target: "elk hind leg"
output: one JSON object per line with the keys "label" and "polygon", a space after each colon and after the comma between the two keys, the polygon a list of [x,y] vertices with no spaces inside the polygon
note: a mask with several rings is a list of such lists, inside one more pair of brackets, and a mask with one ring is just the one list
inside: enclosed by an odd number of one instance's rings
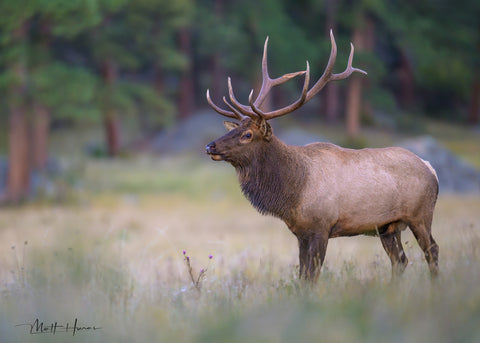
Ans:
{"label": "elk hind leg", "polygon": [[408,264],[408,260],[402,246],[401,239],[401,231],[407,226],[401,222],[396,222],[388,224],[382,228],[382,232],[380,235],[380,239],[383,246],[385,250],[391,261],[392,267],[392,280],[398,275],[403,273]]}
{"label": "elk hind leg", "polygon": [[414,223],[410,223],[409,226],[415,237],[419,245],[423,251],[432,277],[438,276],[439,271],[438,264],[438,260],[439,248],[437,244],[433,238],[431,234],[431,220],[426,225],[424,222]]}

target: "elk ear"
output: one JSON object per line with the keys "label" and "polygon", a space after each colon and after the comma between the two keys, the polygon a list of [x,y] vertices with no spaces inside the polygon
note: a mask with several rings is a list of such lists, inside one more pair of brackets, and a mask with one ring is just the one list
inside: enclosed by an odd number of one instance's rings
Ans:
{"label": "elk ear", "polygon": [[239,126],[237,123],[228,121],[224,121],[224,125],[228,131],[230,131],[234,129]]}
{"label": "elk ear", "polygon": [[271,126],[266,120],[262,120],[260,124],[260,127],[263,137],[266,141],[270,141],[273,134],[273,130]]}

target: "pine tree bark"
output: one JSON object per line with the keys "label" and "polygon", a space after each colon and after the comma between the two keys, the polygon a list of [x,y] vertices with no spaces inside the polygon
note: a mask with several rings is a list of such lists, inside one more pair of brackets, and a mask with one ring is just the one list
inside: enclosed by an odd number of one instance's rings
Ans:
{"label": "pine tree bark", "polygon": [[[32,129],[32,155],[33,170],[42,171],[46,170],[48,159],[48,145],[51,113],[47,105],[43,104],[43,100],[39,95],[34,98],[32,109],[33,114]],[[51,27],[49,22],[44,20],[40,23],[39,36],[40,36],[39,47],[41,55],[48,56],[51,43]],[[40,68],[44,68],[48,62],[45,60],[36,67]]]}
{"label": "pine tree bark", "polygon": [[212,71],[211,90],[215,90],[211,95],[212,99],[214,103],[219,104],[223,103],[221,90],[225,87],[225,72],[220,62],[221,58],[221,54],[219,52],[215,52],[210,58],[210,62]]}
{"label": "pine tree bark", "polygon": [[120,127],[117,114],[112,101],[114,85],[117,79],[117,69],[113,59],[109,58],[104,61],[103,72],[104,81],[107,93],[103,110],[104,128],[107,152],[108,156],[113,157],[118,156],[120,145]]}
{"label": "pine tree bark", "polygon": [[[333,82],[328,84],[325,88],[323,93],[324,105],[324,115],[327,121],[332,123],[338,121],[340,108],[340,92],[339,83]],[[326,29],[327,33],[331,30],[336,31],[336,0],[328,0],[325,2],[326,10]]]}
{"label": "pine tree bark", "polygon": [[180,79],[179,92],[177,100],[178,115],[180,120],[184,120],[188,118],[193,111],[194,105],[194,87],[193,78],[191,70],[191,63],[192,59],[191,52],[191,34],[189,28],[184,28],[179,31],[178,38],[178,42],[179,48],[181,52],[188,60],[188,64],[184,71],[183,71]]}
{"label": "pine tree bark", "polygon": [[477,74],[473,82],[472,86],[470,103],[469,114],[468,120],[469,124],[475,125],[479,123],[480,107],[480,75]]}
{"label": "pine tree bark", "polygon": [[[474,77],[471,89],[470,103],[469,108],[468,122],[472,125],[476,125],[480,122],[479,118],[480,114],[480,67],[477,62],[474,66]],[[477,36],[476,48],[475,50],[477,57],[480,53],[480,21],[477,21],[477,33],[476,38]]]}
{"label": "pine tree bark", "polygon": [[359,135],[360,129],[360,120],[361,98],[361,94],[362,80],[356,75],[351,78],[349,82],[347,94],[347,104],[346,117],[347,135],[351,138],[355,138]]}
{"label": "pine tree bark", "polygon": [[[374,18],[370,15],[364,13],[364,22],[365,22],[363,30],[361,31],[361,35],[359,47],[359,51],[363,51],[367,53],[373,54],[375,47],[375,22]],[[362,114],[367,118],[369,118],[370,122],[374,122],[374,118],[373,108],[370,101],[367,99],[361,99],[361,105],[360,103]],[[360,79],[362,84],[360,92],[362,93],[364,89],[367,94],[372,87],[371,81],[368,77],[364,77]]]}
{"label": "pine tree bark", "polygon": [[[221,62],[223,52],[221,48],[217,48],[213,54],[210,59],[211,60],[212,76],[212,82],[211,89],[216,90],[211,94],[213,102],[219,104],[223,103],[221,89],[225,88],[225,82],[226,78],[224,69]],[[215,16],[217,20],[221,21],[224,16],[224,0],[214,0],[214,10]]]}
{"label": "pine tree bark", "polygon": [[[356,138],[360,132],[360,121],[361,113],[373,120],[373,109],[369,101],[362,99],[362,95],[363,89],[369,89],[371,86],[368,78],[363,78],[358,75],[352,75],[347,90],[347,109],[346,113],[347,133],[350,138]],[[364,24],[362,28],[356,27],[354,28],[352,40],[356,51],[361,52],[361,51],[372,52],[374,51],[375,34],[375,22],[373,18],[365,13],[362,13],[360,19]]]}
{"label": "pine tree bark", "polygon": [[408,109],[413,107],[415,103],[415,82],[414,78],[413,69],[405,51],[401,51],[399,76],[400,90],[399,94],[401,106]]}
{"label": "pine tree bark", "polygon": [[32,149],[33,157],[33,168],[36,170],[43,171],[46,169],[48,160],[48,144],[50,121],[50,112],[49,108],[45,105],[39,102],[35,102],[33,105],[33,133],[32,131],[33,143]]}
{"label": "pine tree bark", "polygon": [[[346,125],[347,129],[347,135],[351,138],[356,138],[360,131],[360,122],[361,100],[362,80],[356,75],[352,75],[349,81],[347,91]],[[352,41],[357,51],[362,47],[362,33],[358,28],[354,28],[353,37]]]}
{"label": "pine tree bark", "polygon": [[105,115],[104,122],[104,126],[106,138],[107,150],[108,156],[113,157],[117,156],[119,152],[119,125],[117,116],[114,109],[107,109]]}
{"label": "pine tree bark", "polygon": [[12,86],[10,96],[10,108],[8,138],[8,155],[9,159],[7,179],[6,199],[8,203],[17,203],[23,200],[28,196],[30,184],[30,168],[29,141],[27,113],[27,108],[24,102],[26,95],[26,79],[27,73],[26,66],[20,59],[12,68],[17,82]]}

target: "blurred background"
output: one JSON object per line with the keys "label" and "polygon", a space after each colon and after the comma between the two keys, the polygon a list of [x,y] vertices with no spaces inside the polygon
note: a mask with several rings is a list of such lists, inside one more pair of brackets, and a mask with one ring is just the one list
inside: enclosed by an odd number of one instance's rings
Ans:
{"label": "blurred background", "polygon": [[[221,133],[221,117],[210,110],[205,99],[205,89],[210,89],[214,102],[221,105],[221,98],[227,94],[226,79],[231,75],[238,99],[246,103],[249,90],[261,84],[260,64],[264,39],[269,36],[269,69],[272,76],[305,69],[305,60],[310,61],[312,80],[318,79],[324,70],[331,48],[328,32],[332,27],[338,46],[336,73],[345,67],[351,40],[355,47],[354,66],[366,70],[369,76],[354,75],[346,81],[330,84],[305,107],[277,122],[279,136],[296,145],[324,139],[355,148],[396,144],[404,145],[430,160],[439,171],[445,190],[480,191],[480,148],[479,127],[480,103],[480,2],[472,0],[449,1],[299,0],[175,0],[36,0],[32,1],[0,1],[0,203],[17,204],[42,197],[66,200],[71,189],[77,187],[82,167],[95,159],[120,160],[146,154],[157,157],[185,152],[202,153],[204,145]],[[273,90],[268,108],[284,107],[298,96],[303,80],[299,78]],[[459,178],[472,180],[470,184],[457,185]],[[413,136],[422,136],[421,140],[403,141]],[[457,174],[449,174],[451,169],[460,169]]]}
{"label": "blurred background", "polygon": [[[53,0],[0,0],[0,309],[0,342],[52,342],[50,335],[29,335],[27,326],[15,326],[38,319],[46,323],[79,322],[103,327],[101,332],[76,334],[77,342],[309,342],[321,340],[325,342],[479,342],[480,226],[480,1],[474,0]],[[271,121],[276,135],[289,144],[301,145],[316,141],[329,141],[350,148],[404,146],[432,163],[440,179],[440,195],[434,217],[433,234],[440,247],[440,281],[432,286],[423,254],[409,230],[402,237],[410,264],[400,283],[390,282],[390,262],[379,240],[370,237],[338,238],[330,242],[318,285],[303,285],[298,279],[298,242],[279,219],[258,214],[242,194],[233,168],[229,164],[211,161],[204,151],[205,144],[224,134],[223,117],[210,108],[204,96],[208,88],[214,102],[224,108],[222,97],[228,94],[227,77],[231,77],[237,99],[246,104],[251,88],[257,91],[261,82],[261,62],[264,39],[269,36],[268,64],[271,77],[305,69],[307,59],[311,69],[311,84],[322,75],[330,54],[329,30],[333,28],[338,50],[335,74],[345,69],[352,41],[355,47],[354,66],[368,72],[367,76],[356,73],[346,80],[328,84],[315,98],[293,113]],[[298,98],[304,81],[300,76],[274,89],[265,109],[281,108]]]}

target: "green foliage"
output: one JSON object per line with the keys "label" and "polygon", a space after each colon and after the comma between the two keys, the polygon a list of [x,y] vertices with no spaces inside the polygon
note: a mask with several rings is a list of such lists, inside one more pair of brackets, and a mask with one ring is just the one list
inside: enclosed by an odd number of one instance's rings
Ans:
{"label": "green foliage", "polygon": [[166,70],[181,70],[186,66],[187,62],[186,56],[181,55],[176,46],[175,35],[178,29],[189,25],[191,21],[193,9],[191,0],[172,1],[160,0],[142,0],[129,2],[125,10],[123,20],[127,30],[131,36],[131,41],[134,45],[134,49],[136,53],[135,57],[143,63],[151,64]]}
{"label": "green foliage", "polygon": [[397,111],[397,107],[394,95],[389,92],[385,89],[378,86],[371,89],[366,92],[365,98],[369,100],[372,105],[377,109],[389,112],[390,113],[394,113]]}
{"label": "green foliage", "polygon": [[[348,55],[348,46],[354,28],[364,29],[369,19],[375,26],[375,48],[367,53],[357,49],[354,64],[368,71],[369,84],[363,95],[374,108],[392,113],[399,111],[398,96],[398,56],[400,52],[409,59],[415,79],[416,108],[450,120],[466,117],[460,114],[470,100],[472,81],[479,74],[480,32],[479,26],[480,8],[478,1],[464,0],[454,6],[446,1],[399,1],[364,0],[353,2],[344,0],[330,2],[334,7],[333,15],[327,13],[328,2],[284,0],[280,1],[184,0],[70,0],[0,1],[0,89],[4,92],[20,81],[12,75],[12,65],[20,61],[26,65],[28,94],[23,101],[42,101],[51,109],[53,118],[69,116],[77,120],[101,118],[102,109],[109,104],[122,115],[142,116],[157,127],[172,122],[175,112],[173,97],[178,91],[178,75],[188,68],[195,79],[195,98],[212,83],[212,57],[219,58],[222,73],[234,76],[240,92],[247,91],[258,82],[263,41],[269,36],[269,68],[272,76],[305,68],[305,59],[310,62],[313,81],[321,75],[330,51],[326,22],[333,19],[339,53],[335,73],[342,70]],[[112,60],[119,72],[114,85],[103,85],[102,68],[106,60]],[[188,56],[180,51],[177,38],[179,30],[187,28],[192,34],[192,53]],[[299,87],[294,81],[284,85],[293,94]],[[6,113],[8,97],[1,100],[2,115]]]}
{"label": "green foliage", "polygon": [[98,109],[94,104],[99,81],[96,76],[84,68],[74,67],[58,62],[54,62],[35,69],[30,73],[33,98],[43,103],[49,107],[56,117],[63,118],[91,119],[96,118],[100,115]]}
{"label": "green foliage", "polygon": [[[395,34],[398,46],[409,52],[415,67],[415,78],[421,92],[425,95],[422,104],[428,112],[439,113],[446,111],[454,112],[454,107],[460,103],[467,103],[471,94],[472,80],[479,71],[478,55],[480,51],[480,28],[478,20],[480,13],[480,7],[477,1],[464,0],[454,5],[445,1],[436,1],[430,0],[419,3],[407,2],[395,2],[392,10],[399,14],[390,20],[392,30]],[[446,117],[455,118],[454,114]]]}
{"label": "green foliage", "polygon": [[56,0],[35,0],[38,10],[37,15],[51,26],[53,35],[70,39],[82,33],[85,29],[98,24],[102,19],[101,14],[99,11],[97,1],[89,0],[72,0],[68,1]]}
{"label": "green foliage", "polygon": [[0,36],[0,44],[4,45],[15,42],[15,38],[14,33],[21,28],[30,17],[36,12],[37,8],[35,3],[28,0],[22,0],[18,1],[0,1],[0,32],[2,33]]}
{"label": "green foliage", "polygon": [[[122,80],[110,86],[104,85],[98,72],[106,59],[113,59],[120,72],[139,71],[143,73],[153,67],[165,71],[183,69],[187,59],[179,53],[175,46],[174,33],[180,26],[188,24],[192,7],[189,0],[171,2],[167,1],[85,0],[60,1],[56,0],[38,0],[25,4],[21,2],[1,2],[0,7],[0,42],[2,50],[0,57],[0,88],[5,91],[18,81],[12,75],[10,66],[20,59],[26,63],[28,72],[29,96],[24,101],[36,100],[48,106],[54,118],[71,117],[78,120],[100,118],[103,107],[110,105],[121,113],[151,117],[154,124],[162,126],[171,122],[174,111],[172,101],[161,95],[154,89],[151,82]],[[18,31],[23,27],[26,34],[23,40],[18,39]],[[84,51],[75,50],[76,46],[82,47]],[[77,53],[73,60],[68,54]]]}
{"label": "green foliage", "polygon": [[311,53],[317,51],[307,39],[300,26],[293,22],[286,11],[282,2],[274,1],[267,1],[257,2],[249,0],[240,2],[224,2],[225,7],[221,16],[215,13],[212,1],[204,1],[197,9],[197,20],[195,25],[199,32],[198,38],[199,42],[198,51],[201,56],[205,57],[212,56],[214,52],[222,54],[221,60],[224,67],[247,78],[252,81],[257,79],[261,68],[261,56],[265,39],[269,35],[269,68],[273,78],[278,74],[289,72],[293,69],[301,70],[305,68],[305,59],[315,60]]}
{"label": "green foliage", "polygon": [[[153,88],[140,82],[130,82],[124,81],[118,83],[113,90],[112,101],[112,105],[118,113],[126,115],[142,115],[149,118],[151,123],[158,127],[164,127],[169,125],[173,120],[173,116],[175,112],[172,104],[163,97],[159,96],[158,92]],[[97,101],[100,103],[104,103],[104,99],[102,97],[102,91],[99,91]]]}

